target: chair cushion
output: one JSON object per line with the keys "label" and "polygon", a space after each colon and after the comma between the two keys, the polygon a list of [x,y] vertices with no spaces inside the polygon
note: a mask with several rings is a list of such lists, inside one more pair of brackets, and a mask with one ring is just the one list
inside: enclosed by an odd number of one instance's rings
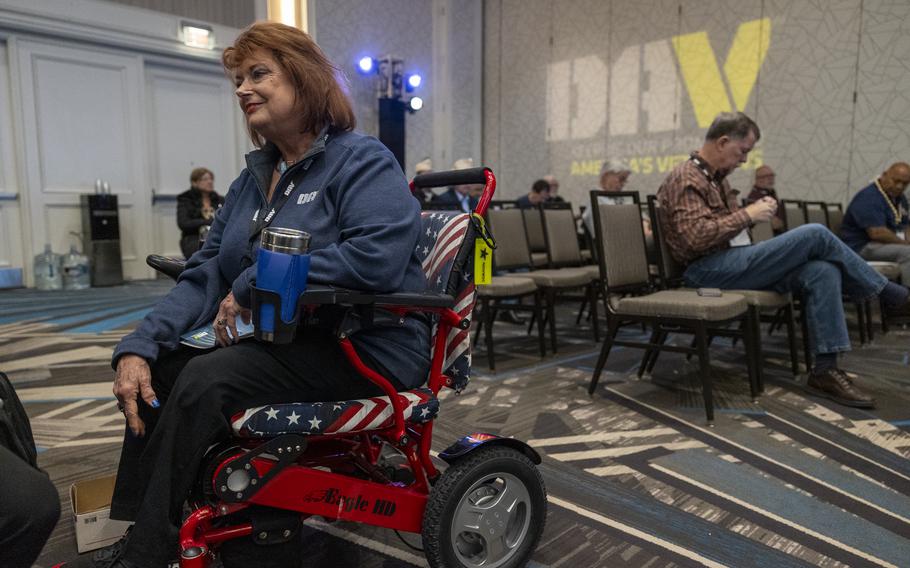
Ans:
{"label": "chair cushion", "polygon": [[534,267],[542,266],[546,266],[549,262],[548,256],[546,252],[532,252],[531,255],[531,265]]}
{"label": "chair cushion", "polygon": [[744,297],[749,305],[770,309],[778,308],[786,306],[790,301],[790,296],[771,291],[763,290],[748,290],[733,289],[729,290],[724,290],[724,293],[736,294]]}
{"label": "chair cushion", "polygon": [[725,292],[721,297],[706,297],[698,296],[696,292],[691,290],[666,290],[643,296],[622,298],[616,302],[615,308],[619,315],[659,316],[663,317],[688,318],[710,321],[721,321],[736,317],[746,312],[747,306],[745,298],[741,295]]}
{"label": "chair cushion", "polygon": [[521,276],[492,276],[490,284],[484,285],[477,285],[476,289],[478,296],[493,297],[507,297],[530,293],[536,290],[537,286],[532,279]]}
{"label": "chair cushion", "polygon": [[[780,294],[776,292],[763,290],[724,289],[723,293],[735,294],[743,296],[746,300],[747,304],[751,306],[757,306],[762,309],[775,309],[785,307],[791,300],[790,294]],[[676,288],[676,290],[684,290],[698,293],[695,288]]]}
{"label": "chair cushion", "polygon": [[899,264],[893,262],[881,261],[867,261],[869,266],[890,280],[897,280],[901,274],[901,269]]}
{"label": "chair cushion", "polygon": [[[329,402],[286,403],[251,408],[235,415],[230,422],[235,435],[246,438],[267,438],[289,433],[308,435],[355,432],[385,428],[393,424],[393,408],[387,395],[363,399]],[[421,423],[431,421],[438,414],[439,402],[428,387],[398,393],[408,401],[403,415],[406,421]]]}
{"label": "chair cushion", "polygon": [[583,270],[589,275],[592,280],[599,280],[601,276],[600,274],[600,270],[599,266],[595,265],[587,265],[579,268]]}
{"label": "chair cushion", "polygon": [[587,286],[593,279],[591,273],[584,268],[563,268],[559,269],[536,270],[522,275],[531,279],[539,286],[557,288],[565,288]]}

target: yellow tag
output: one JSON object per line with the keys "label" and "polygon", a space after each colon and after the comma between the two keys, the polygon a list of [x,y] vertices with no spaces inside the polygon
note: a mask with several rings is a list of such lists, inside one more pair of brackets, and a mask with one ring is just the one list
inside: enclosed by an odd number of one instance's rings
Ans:
{"label": "yellow tag", "polygon": [[475,243],[474,272],[474,279],[475,285],[485,285],[491,283],[492,275],[492,250],[483,238],[476,238]]}

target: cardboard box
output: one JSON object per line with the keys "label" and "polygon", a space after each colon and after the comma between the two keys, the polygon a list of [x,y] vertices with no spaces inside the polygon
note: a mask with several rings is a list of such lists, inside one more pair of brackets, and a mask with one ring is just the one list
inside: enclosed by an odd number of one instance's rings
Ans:
{"label": "cardboard box", "polygon": [[113,491],[115,482],[115,474],[105,477],[75,482],[70,490],[78,553],[82,553],[103,547],[113,543],[120,539],[132,522],[111,520],[109,516]]}

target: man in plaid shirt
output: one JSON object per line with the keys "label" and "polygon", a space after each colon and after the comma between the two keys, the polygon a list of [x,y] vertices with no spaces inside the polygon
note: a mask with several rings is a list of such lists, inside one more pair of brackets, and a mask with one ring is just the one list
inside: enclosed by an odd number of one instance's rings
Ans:
{"label": "man in plaid shirt", "polygon": [[744,162],[761,135],[757,124],[743,113],[721,113],[707,130],[704,145],[670,173],[658,191],[659,203],[665,213],[662,227],[673,256],[687,267],[684,274],[687,286],[729,289],[764,289],[800,295],[806,312],[814,360],[807,385],[810,392],[849,406],[869,408],[874,406],[873,398],[862,392],[837,365],[837,354],[851,349],[843,308],[842,293],[858,300],[880,295],[886,304],[895,307],[907,306],[910,289],[890,282],[879,274],[825,227],[817,224],[805,225],[753,246],[747,232],[752,224],[768,221],[775,215],[777,204],[773,198],[765,197],[743,208],[738,207],[736,197],[725,176]]}

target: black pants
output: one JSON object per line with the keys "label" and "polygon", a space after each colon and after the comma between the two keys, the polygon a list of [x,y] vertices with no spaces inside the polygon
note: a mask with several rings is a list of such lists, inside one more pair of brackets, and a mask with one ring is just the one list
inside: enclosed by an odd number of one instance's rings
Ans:
{"label": "black pants", "polygon": [[58,492],[45,473],[34,468],[4,447],[0,445],[0,566],[7,568],[31,567],[38,556],[60,517],[60,506]]}
{"label": "black pants", "polygon": [[[284,402],[326,401],[361,398],[381,394],[381,390],[353,370],[334,338],[322,332],[311,331],[301,334],[293,344],[275,345],[248,340],[229,347],[205,351],[182,347],[159,358],[152,368],[152,385],[163,407],[155,410],[140,402],[140,415],[147,425],[145,438],[136,438],[127,428],[112,504],[111,518],[136,521],[123,558],[139,567],[159,568],[175,557],[183,507],[205,453],[212,444],[230,437],[230,415],[249,407]],[[397,390],[406,390],[398,381],[392,381]],[[365,358],[366,362],[381,372],[380,368]]]}

